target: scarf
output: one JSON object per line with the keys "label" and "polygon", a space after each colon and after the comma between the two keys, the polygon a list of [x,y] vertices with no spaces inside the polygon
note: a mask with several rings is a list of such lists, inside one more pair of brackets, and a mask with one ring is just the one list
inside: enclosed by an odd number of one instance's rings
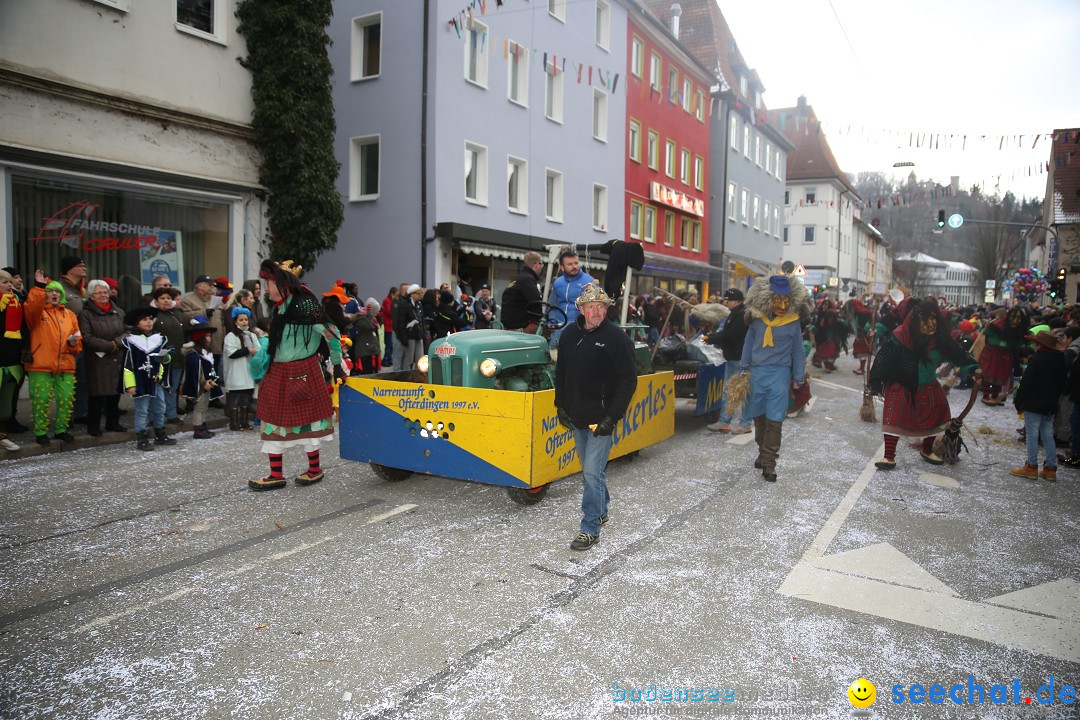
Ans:
{"label": "scarf", "polygon": [[9,339],[22,339],[21,330],[23,319],[23,309],[17,296],[13,293],[9,293],[0,297],[0,311],[5,313],[4,333],[3,337]]}
{"label": "scarf", "polygon": [[762,317],[762,320],[766,326],[766,328],[763,339],[762,347],[774,347],[772,328],[783,326],[799,320],[799,313],[790,313],[771,319]]}
{"label": "scarf", "polygon": [[92,301],[94,305],[100,309],[105,312],[109,312],[112,307],[111,301],[107,301],[105,304],[101,304],[95,301]]}

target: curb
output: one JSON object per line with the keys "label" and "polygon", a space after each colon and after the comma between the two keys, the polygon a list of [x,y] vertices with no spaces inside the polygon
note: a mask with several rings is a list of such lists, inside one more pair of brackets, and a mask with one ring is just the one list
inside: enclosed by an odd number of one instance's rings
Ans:
{"label": "curb", "polygon": [[[17,451],[0,451],[0,462],[7,460],[14,460],[91,448],[123,444],[128,442],[135,443],[137,437],[134,429],[123,432],[105,432],[100,438],[84,434],[76,435],[74,442],[66,443],[53,439],[48,446],[39,445],[31,433],[22,433],[29,439],[22,442],[9,435],[9,439],[21,445],[21,449]],[[184,426],[166,425],[166,434],[173,436],[194,431],[186,422]],[[206,418],[205,423],[209,429],[216,429],[228,426],[227,418],[222,417],[214,419]]]}

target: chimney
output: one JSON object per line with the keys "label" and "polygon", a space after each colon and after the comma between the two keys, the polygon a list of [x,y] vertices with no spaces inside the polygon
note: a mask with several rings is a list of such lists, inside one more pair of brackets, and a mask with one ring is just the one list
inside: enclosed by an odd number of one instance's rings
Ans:
{"label": "chimney", "polygon": [[800,95],[797,101],[796,114],[797,117],[807,117],[808,115],[807,104],[805,95]]}
{"label": "chimney", "polygon": [[682,11],[681,5],[678,3],[673,3],[670,9],[672,17],[672,33],[676,39],[679,39],[680,33],[680,18]]}

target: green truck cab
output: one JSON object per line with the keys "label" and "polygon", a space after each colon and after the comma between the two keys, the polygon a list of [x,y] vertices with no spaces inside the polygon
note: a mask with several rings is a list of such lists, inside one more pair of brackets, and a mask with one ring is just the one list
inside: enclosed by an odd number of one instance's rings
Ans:
{"label": "green truck cab", "polygon": [[420,358],[418,369],[427,374],[427,380],[430,384],[527,392],[554,388],[555,363],[552,359],[547,340],[543,336],[511,331],[487,329],[455,333],[431,342],[429,354]]}

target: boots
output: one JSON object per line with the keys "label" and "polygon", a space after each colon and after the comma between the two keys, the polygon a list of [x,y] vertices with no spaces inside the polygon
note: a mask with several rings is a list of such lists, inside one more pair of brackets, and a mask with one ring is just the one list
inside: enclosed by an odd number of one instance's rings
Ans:
{"label": "boots", "polygon": [[782,422],[772,421],[762,416],[765,422],[764,435],[761,446],[760,455],[763,479],[770,482],[776,482],[777,478],[775,467],[780,449],[782,432]]}
{"label": "boots", "polygon": [[232,431],[236,431],[240,430],[239,415],[239,408],[236,406],[231,406],[226,408],[226,412],[229,420],[229,429]]}
{"label": "boots", "polygon": [[177,444],[177,441],[167,435],[164,428],[155,428],[155,437],[154,444],[160,446],[168,446]]}
{"label": "boots", "polygon": [[251,431],[253,428],[249,421],[249,405],[243,405],[238,408],[239,414],[239,429],[242,431]]}
{"label": "boots", "polygon": [[762,469],[762,444],[764,440],[766,423],[766,419],[764,414],[753,419],[754,425],[755,441],[759,449],[759,453],[754,464],[755,469]]}
{"label": "boots", "polygon": [[[1010,474],[1016,476],[1034,480],[1039,478],[1039,473],[1038,464],[1025,463],[1023,467],[1010,469]],[[1056,474],[1056,466],[1054,470]]]}
{"label": "boots", "polygon": [[214,436],[213,432],[209,431],[205,423],[194,427],[193,438],[196,439],[208,439]]}
{"label": "boots", "polygon": [[1039,477],[1050,482],[1056,482],[1056,466],[1049,466],[1044,463],[1043,471],[1039,473]]}
{"label": "boots", "polygon": [[138,433],[137,449],[141,451],[149,451],[153,449],[153,446],[150,439],[150,435],[149,431],[145,431]]}

